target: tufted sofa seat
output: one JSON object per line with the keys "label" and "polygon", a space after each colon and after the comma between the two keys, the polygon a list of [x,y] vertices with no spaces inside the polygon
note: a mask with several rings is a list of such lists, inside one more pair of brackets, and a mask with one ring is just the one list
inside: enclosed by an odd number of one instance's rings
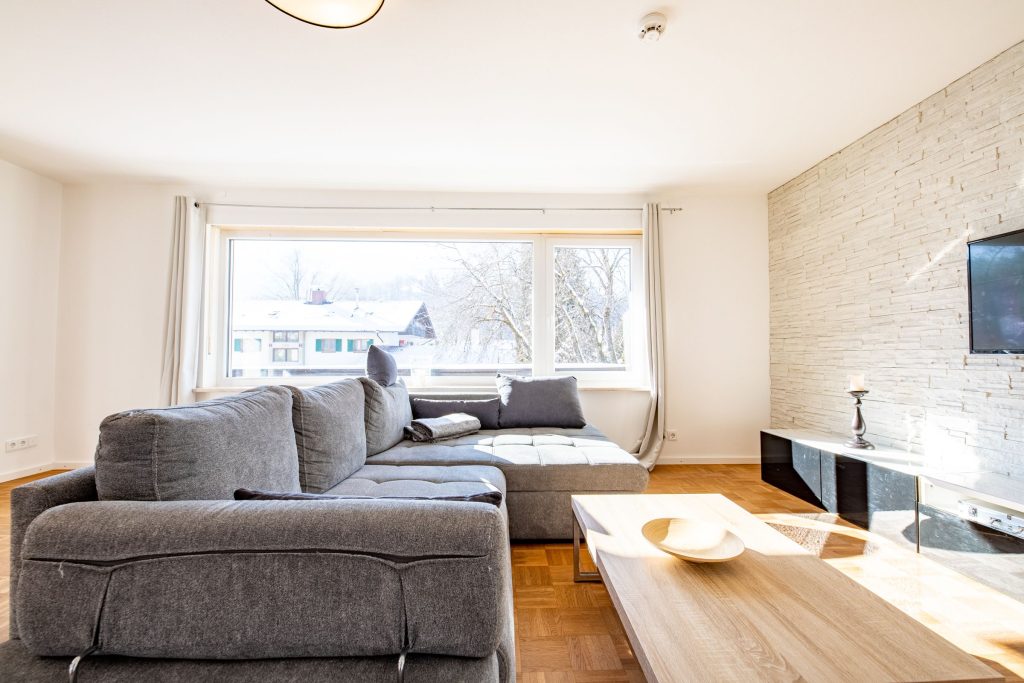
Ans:
{"label": "tufted sofa seat", "polygon": [[[648,472],[637,460],[614,443],[591,424],[579,429],[545,428],[519,428],[481,431],[471,435],[439,443],[423,444],[406,440],[383,452],[367,458],[366,468],[391,466],[400,470],[472,466],[498,469],[505,477],[511,536],[515,539],[565,539],[571,537],[572,519],[569,499],[572,494],[606,492],[642,492],[647,485]],[[439,471],[437,476],[448,476]]]}
{"label": "tufted sofa seat", "polygon": [[[364,496],[374,498],[439,498],[455,496],[468,496],[498,490],[507,498],[506,479],[499,468],[478,465],[466,466],[402,466],[366,464],[348,478],[327,491],[330,495]],[[507,518],[507,505],[503,498],[500,508]]]}

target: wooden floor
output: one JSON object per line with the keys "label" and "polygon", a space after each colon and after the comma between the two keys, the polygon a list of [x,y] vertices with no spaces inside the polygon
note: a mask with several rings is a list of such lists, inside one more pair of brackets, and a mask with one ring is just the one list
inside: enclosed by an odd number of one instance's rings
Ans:
{"label": "wooden floor", "polygon": [[[860,529],[760,481],[759,466],[721,465],[717,466],[659,466],[652,475],[649,493],[722,493],[882,597],[1013,680],[1024,676],[1024,604]],[[519,678],[522,683],[566,683],[640,681],[644,680],[607,594],[600,584],[573,584],[571,570],[571,544],[517,544],[512,548]]]}
{"label": "wooden floor", "polygon": [[[652,477],[648,493],[721,493],[769,523],[857,581],[967,651],[972,653],[1014,681],[1024,681],[1024,605],[968,578],[851,525],[761,482],[758,466],[722,465],[714,466],[659,466]],[[644,680],[605,589],[599,584],[576,584],[572,581],[571,544],[516,544],[512,551],[516,623],[518,680],[524,683],[606,683]],[[9,587],[10,489],[31,479],[0,483],[0,640],[6,639]]]}

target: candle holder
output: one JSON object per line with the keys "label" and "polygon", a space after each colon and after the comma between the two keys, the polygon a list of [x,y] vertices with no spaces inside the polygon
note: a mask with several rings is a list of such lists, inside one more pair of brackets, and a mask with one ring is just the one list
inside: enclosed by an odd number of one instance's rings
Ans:
{"label": "candle holder", "polygon": [[853,438],[846,442],[846,446],[859,449],[875,449],[874,445],[862,438],[866,431],[866,423],[863,418],[861,410],[862,403],[861,399],[869,393],[867,390],[852,390],[847,392],[855,399],[855,408],[854,415],[851,425],[851,430]]}

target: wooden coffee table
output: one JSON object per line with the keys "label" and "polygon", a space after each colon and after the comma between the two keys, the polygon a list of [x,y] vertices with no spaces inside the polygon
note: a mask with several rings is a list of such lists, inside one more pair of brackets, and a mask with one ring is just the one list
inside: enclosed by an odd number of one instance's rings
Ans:
{"label": "wooden coffee table", "polygon": [[[572,509],[589,551],[609,592],[647,681],[753,681],[757,680],[854,681],[1004,681],[1002,676],[764,523],[722,495],[573,495]],[[747,549],[740,557],[722,564],[690,564],[659,551],[640,534],[643,523],[658,517],[694,517],[723,523],[743,539]],[[594,579],[579,571],[578,561],[574,569],[579,580]]]}

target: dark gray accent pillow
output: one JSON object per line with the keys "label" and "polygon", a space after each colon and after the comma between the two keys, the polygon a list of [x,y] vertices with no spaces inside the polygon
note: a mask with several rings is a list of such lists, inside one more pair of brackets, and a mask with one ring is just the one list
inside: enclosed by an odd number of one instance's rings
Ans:
{"label": "dark gray accent pillow", "polygon": [[347,478],[365,464],[366,455],[365,410],[364,390],[361,382],[355,378],[310,388],[289,387],[293,397],[292,416],[298,457],[299,477],[302,492],[323,493]]}
{"label": "dark gray accent pillow", "polygon": [[398,379],[398,370],[397,363],[393,355],[375,345],[370,345],[367,356],[367,376],[382,386],[387,387],[394,385]]}
{"label": "dark gray accent pillow", "polygon": [[473,502],[487,503],[500,507],[503,499],[503,494],[499,491],[488,491],[474,494],[424,497],[392,496],[373,497],[373,496],[302,493],[283,493],[246,489],[235,490],[234,495],[235,500],[258,500],[262,501],[281,500],[347,500],[351,499],[370,500],[423,500]]}
{"label": "dark gray accent pillow", "polygon": [[292,425],[292,394],[286,387],[268,386],[200,403],[167,408],[129,411],[106,417],[101,424],[95,462],[97,494],[100,500],[168,501],[173,500],[231,500],[236,489],[246,487],[299,492],[299,474],[295,435]]}
{"label": "dark gray accent pillow", "polygon": [[536,427],[581,428],[587,424],[580,406],[576,377],[520,377],[498,374],[497,387],[500,401],[499,414],[499,428]]}
{"label": "dark gray accent pillow", "polygon": [[499,412],[500,398],[496,398],[478,400],[448,399],[433,399],[414,397],[412,401],[412,411],[414,419],[436,418],[455,413],[464,413],[475,417],[481,422],[481,429],[490,430],[499,429]]}
{"label": "dark gray accent pillow", "polygon": [[392,386],[384,387],[370,378],[359,378],[363,385],[365,400],[365,427],[367,455],[371,456],[382,452],[396,445],[403,440],[405,427],[411,423],[412,417],[411,405],[405,383],[400,380]]}

